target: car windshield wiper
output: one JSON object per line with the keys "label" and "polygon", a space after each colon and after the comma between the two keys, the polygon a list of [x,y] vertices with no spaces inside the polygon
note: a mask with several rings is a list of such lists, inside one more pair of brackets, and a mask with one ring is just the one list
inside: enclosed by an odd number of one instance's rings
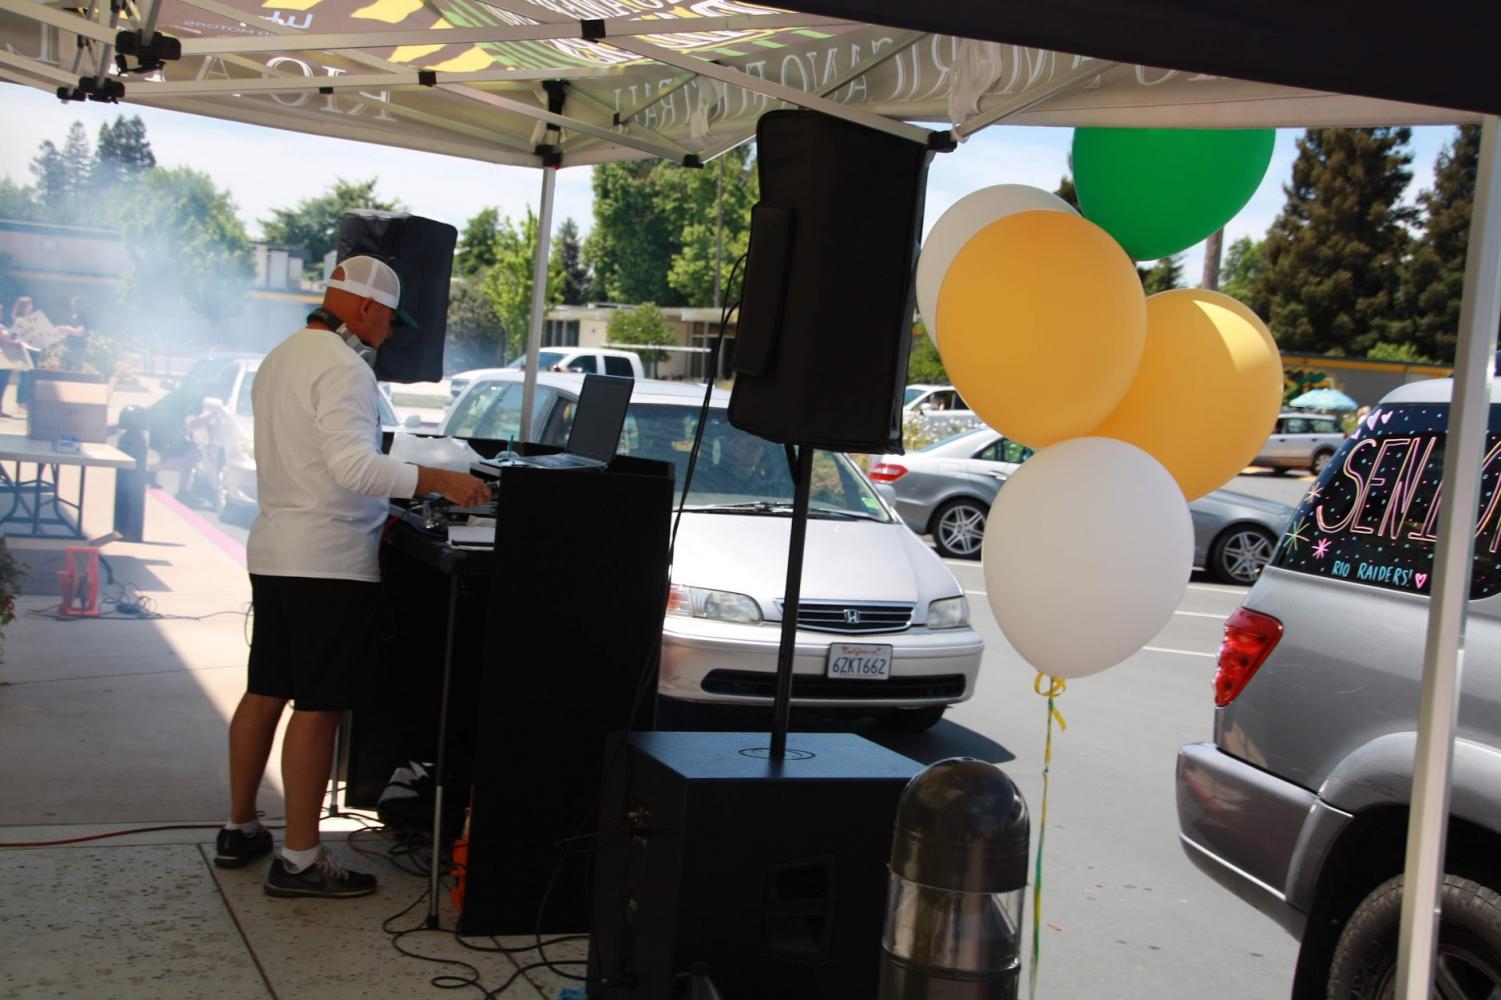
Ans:
{"label": "car windshield wiper", "polygon": [[820,517],[830,519],[840,519],[880,521],[884,520],[881,516],[862,511],[845,509],[810,507],[810,517]]}
{"label": "car windshield wiper", "polygon": [[790,502],[751,501],[742,503],[724,504],[710,504],[685,507],[685,510],[693,512],[752,514],[762,514],[778,516],[791,513],[793,506]]}

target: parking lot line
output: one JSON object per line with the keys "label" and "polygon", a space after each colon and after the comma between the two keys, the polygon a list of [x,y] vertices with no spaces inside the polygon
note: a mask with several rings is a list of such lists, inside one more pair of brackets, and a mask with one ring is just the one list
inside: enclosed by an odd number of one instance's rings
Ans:
{"label": "parking lot line", "polygon": [[1212,653],[1208,652],[1184,650],[1152,646],[1144,646],[1141,650],[1155,652],[1214,658],[1218,656],[1218,652]]}
{"label": "parking lot line", "polygon": [[1197,612],[1180,610],[1175,610],[1173,614],[1194,617],[1210,618],[1222,620],[1229,616],[1224,614]]}

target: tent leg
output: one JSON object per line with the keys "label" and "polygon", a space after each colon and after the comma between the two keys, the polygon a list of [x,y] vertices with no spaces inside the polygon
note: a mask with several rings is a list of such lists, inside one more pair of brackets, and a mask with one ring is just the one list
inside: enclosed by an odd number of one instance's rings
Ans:
{"label": "tent leg", "polygon": [[536,377],[546,305],[547,282],[557,167],[545,166],[542,170],[543,181],[534,258],[532,294],[527,344],[527,361],[524,378],[520,436],[523,441],[532,441],[532,418],[536,388]]}
{"label": "tent leg", "polygon": [[1483,123],[1475,196],[1473,204],[1443,479],[1443,500],[1436,549],[1422,683],[1407,842],[1398,957],[1399,996],[1405,1000],[1428,1000],[1433,980],[1439,904],[1449,805],[1449,786],[1461,677],[1463,637],[1483,453],[1489,420],[1492,374],[1501,309],[1501,166],[1497,160],[1497,117],[1489,116]]}

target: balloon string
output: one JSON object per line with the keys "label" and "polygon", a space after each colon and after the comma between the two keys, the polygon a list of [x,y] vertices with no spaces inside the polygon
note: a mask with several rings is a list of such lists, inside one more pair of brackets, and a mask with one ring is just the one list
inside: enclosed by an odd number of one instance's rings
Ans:
{"label": "balloon string", "polygon": [[1046,828],[1053,727],[1055,720],[1060,731],[1067,731],[1066,721],[1055,705],[1055,699],[1064,693],[1066,686],[1064,679],[1047,675],[1048,687],[1043,689],[1044,675],[1038,673],[1034,680],[1034,692],[1047,698],[1047,721],[1042,778],[1042,791],[1037,852],[1035,865],[1032,948],[1029,976],[1029,999],[1035,1000],[1040,956],[1040,934],[1042,923],[1041,907],[1043,876],[1043,852]]}

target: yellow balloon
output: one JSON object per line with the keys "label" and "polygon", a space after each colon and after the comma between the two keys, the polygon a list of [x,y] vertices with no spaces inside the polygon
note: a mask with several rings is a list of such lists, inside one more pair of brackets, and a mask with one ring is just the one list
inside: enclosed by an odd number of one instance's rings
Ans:
{"label": "yellow balloon", "polygon": [[1240,472],[1260,450],[1279,413],[1283,392],[1283,371],[1276,343],[1262,320],[1240,301],[1221,293],[1197,289],[1177,289],[1147,298],[1147,345],[1132,385],[1117,409],[1091,433],[1132,443],[1155,457],[1172,474],[1190,501],[1223,485]]}
{"label": "yellow balloon", "polygon": [[942,281],[937,309],[943,365],[964,399],[986,423],[1011,438],[1036,449],[1088,433],[1116,407],[1129,387],[1143,351],[1146,337],[1145,298],[1133,263],[1107,232],[1083,218],[1054,211],[1027,211],[1002,218],[981,229],[955,255]]}

